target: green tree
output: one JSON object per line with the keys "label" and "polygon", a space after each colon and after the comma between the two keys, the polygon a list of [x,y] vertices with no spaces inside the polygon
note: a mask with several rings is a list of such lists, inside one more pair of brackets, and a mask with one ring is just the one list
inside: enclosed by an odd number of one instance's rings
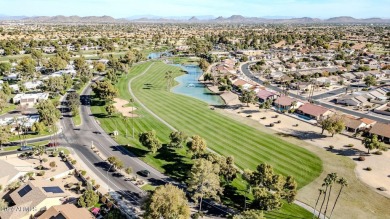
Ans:
{"label": "green tree", "polygon": [[63,77],[50,77],[49,79],[44,82],[45,91],[56,92],[64,92],[64,82]]}
{"label": "green tree", "polygon": [[151,131],[144,132],[139,134],[139,140],[141,144],[151,150],[153,154],[157,152],[157,150],[161,148],[162,146],[162,145],[158,138],[157,138],[155,130],[151,130]]}
{"label": "green tree", "polygon": [[377,81],[375,77],[373,76],[368,76],[364,78],[364,80],[365,84],[369,87],[377,85]]}
{"label": "green tree", "polygon": [[270,211],[280,209],[282,206],[282,199],[279,192],[275,192],[273,193],[267,190],[266,188],[262,187],[255,187],[253,193],[255,205],[259,206],[259,210],[263,210]]}
{"label": "green tree", "polygon": [[98,62],[95,66],[96,71],[100,72],[104,72],[105,70],[105,64],[104,64],[100,62]]}
{"label": "green tree", "polygon": [[201,71],[206,72],[208,68],[210,65],[210,64],[206,59],[202,58],[201,58],[199,62],[199,67],[203,70]]}
{"label": "green tree", "polygon": [[265,218],[262,211],[254,210],[248,210],[246,211],[245,211],[239,214],[234,216],[233,219],[265,219]]}
{"label": "green tree", "polygon": [[252,104],[256,103],[256,101],[257,97],[255,92],[254,91],[250,91],[244,90],[239,98],[239,99],[242,103],[246,103],[248,107],[250,103]]}
{"label": "green tree", "polygon": [[321,188],[317,191],[319,191],[319,194],[316,200],[316,201],[313,212],[313,219],[316,212],[316,209],[320,198],[323,194],[324,193],[324,189]]}
{"label": "green tree", "polygon": [[7,95],[8,97],[12,92],[12,91],[11,87],[10,87],[8,82],[6,80],[2,85],[2,89],[3,93]]}
{"label": "green tree", "polygon": [[202,209],[202,202],[204,198],[209,198],[218,201],[220,200],[219,195],[222,194],[223,189],[220,185],[219,171],[219,165],[211,162],[205,159],[196,159],[189,173],[189,177],[187,183],[188,187],[188,191],[192,192],[192,198],[197,205],[199,202],[199,211],[203,210]]}
{"label": "green tree", "polygon": [[0,91],[0,111],[1,111],[8,106],[9,102],[8,104],[8,96],[2,91]]}
{"label": "green tree", "polygon": [[322,131],[322,135],[325,129],[326,130],[333,135],[332,136],[333,138],[334,134],[336,134],[340,133],[345,129],[345,125],[344,121],[343,116],[335,114],[322,120],[318,123],[321,125]]}
{"label": "green tree", "polygon": [[227,158],[221,157],[221,158],[219,162],[220,168],[220,175],[224,177],[224,178],[228,183],[232,181],[232,180],[236,178],[238,170],[237,169],[234,165],[234,157],[232,156],[225,157]]}
{"label": "green tree", "polygon": [[330,197],[332,190],[333,185],[338,179],[338,177],[336,173],[333,173],[329,174],[329,183],[330,181],[329,188],[329,192],[328,196],[327,201],[324,212],[324,215],[326,215],[328,208]]}
{"label": "green tree", "polygon": [[378,136],[376,135],[370,135],[372,136],[368,136],[363,139],[362,142],[366,149],[367,147],[368,151],[367,153],[370,154],[370,150],[376,149],[383,150],[384,148],[384,147],[383,143],[378,140]]}
{"label": "green tree", "polygon": [[35,71],[36,64],[34,60],[32,58],[28,57],[23,57],[19,62],[17,68],[18,71],[20,71],[20,74],[22,77],[23,78],[31,79],[35,77],[36,69]]}
{"label": "green tree", "polygon": [[45,126],[42,122],[36,122],[32,125],[31,130],[32,131],[38,133],[40,133],[44,131],[46,127]]}
{"label": "green tree", "polygon": [[48,69],[51,69],[53,71],[58,71],[66,68],[68,62],[59,56],[57,55],[52,57],[43,65]]}
{"label": "green tree", "polygon": [[131,167],[127,167],[125,170],[125,173],[130,175],[133,171]]}
{"label": "green tree", "polygon": [[68,105],[73,116],[75,116],[79,114],[79,108],[81,104],[80,100],[80,96],[79,94],[75,92],[72,92],[67,95],[67,97]]}
{"label": "green tree", "polygon": [[188,141],[188,146],[191,151],[194,155],[195,157],[199,157],[197,156],[204,154],[205,150],[206,150],[207,146],[206,140],[197,135],[193,135],[195,136],[192,136],[192,139],[189,143]]}
{"label": "green tree", "polygon": [[92,190],[86,190],[80,197],[78,201],[78,205],[84,208],[88,208],[92,207],[98,203],[99,199],[99,195],[97,194]]}
{"label": "green tree", "polygon": [[113,116],[117,111],[115,107],[116,106],[114,106],[111,104],[110,104],[106,106],[105,109],[107,113],[109,116]]}
{"label": "green tree", "polygon": [[178,131],[174,131],[169,134],[170,143],[168,145],[169,147],[182,148],[183,146],[183,142],[184,144],[187,138],[187,137],[184,132]]}
{"label": "green tree", "polygon": [[116,87],[112,85],[110,81],[106,80],[104,81],[99,81],[93,84],[92,85],[93,92],[94,92],[96,96],[100,98],[101,100],[110,101],[117,97],[118,93],[118,91]]}
{"label": "green tree", "polygon": [[8,206],[8,201],[7,203],[4,199],[0,199],[0,209],[4,210],[2,211],[6,210],[6,209]]}
{"label": "green tree", "polygon": [[114,168],[119,170],[123,168],[124,166],[124,164],[122,160],[115,156],[110,156],[112,157],[108,157],[107,160],[110,164],[112,164]]}
{"label": "green tree", "polygon": [[164,219],[186,219],[190,218],[190,210],[188,202],[185,194],[182,190],[175,186],[171,184],[167,184],[159,187],[153,192],[153,194],[148,197],[145,203],[145,214],[142,216],[147,219],[153,219],[157,218]]}
{"label": "green tree", "polygon": [[8,126],[0,126],[0,147],[1,151],[2,149],[3,144],[9,142],[11,135],[11,134],[10,130]]}
{"label": "green tree", "polygon": [[41,60],[42,62],[43,55],[42,51],[37,49],[33,49],[31,52],[31,56],[35,61],[36,62],[37,62],[40,67],[41,64]]}
{"label": "green tree", "polygon": [[40,122],[41,122],[46,126],[52,126],[59,120],[60,116],[60,112],[54,105],[50,100],[44,100],[39,102],[36,108],[40,117]]}
{"label": "green tree", "polygon": [[12,68],[12,67],[11,63],[7,62],[2,62],[4,63],[0,63],[0,76],[1,76],[10,72]]}

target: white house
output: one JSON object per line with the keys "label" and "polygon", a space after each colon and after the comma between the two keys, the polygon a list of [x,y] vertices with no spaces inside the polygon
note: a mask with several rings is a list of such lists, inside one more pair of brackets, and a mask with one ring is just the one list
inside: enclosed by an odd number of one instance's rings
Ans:
{"label": "white house", "polygon": [[14,96],[13,101],[14,104],[20,104],[18,103],[25,105],[29,107],[32,107],[36,103],[41,100],[47,100],[49,96],[49,94],[47,93],[35,93],[25,94],[21,93],[23,94],[18,94]]}
{"label": "white house", "polygon": [[24,85],[28,90],[33,90],[38,89],[36,88],[40,86],[44,83],[41,81],[34,81],[30,82],[25,82]]}

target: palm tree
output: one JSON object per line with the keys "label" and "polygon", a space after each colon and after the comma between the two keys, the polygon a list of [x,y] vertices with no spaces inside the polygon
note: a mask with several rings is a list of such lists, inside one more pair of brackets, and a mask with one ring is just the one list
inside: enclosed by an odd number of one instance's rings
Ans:
{"label": "palm tree", "polygon": [[330,219],[333,213],[335,207],[338,201],[338,200],[343,188],[348,186],[348,181],[344,178],[343,177],[339,179],[338,178],[337,183],[341,185],[339,192],[337,196],[334,204],[331,211],[329,218]]}
{"label": "palm tree", "polygon": [[330,183],[331,185],[330,175],[328,174],[324,180],[324,183],[322,184],[323,188],[325,185],[325,190],[323,200],[321,204],[321,205],[320,209],[318,213],[318,217],[316,218],[320,218],[321,213],[323,206],[324,205],[328,190]]}
{"label": "palm tree", "polygon": [[337,173],[332,173],[330,174],[329,175],[330,183],[329,187],[330,185],[329,189],[329,193],[325,209],[324,214],[324,216],[325,218],[326,214],[328,207],[330,197],[332,189],[333,184],[337,181],[338,178]]}
{"label": "palm tree", "polygon": [[323,189],[319,189],[319,196],[317,198],[313,213],[313,219],[315,216],[316,207],[319,201],[320,196],[324,193],[324,190]]}
{"label": "palm tree", "polygon": [[165,73],[165,77],[164,78],[166,79],[167,83],[167,90],[169,90],[170,86],[171,88],[173,76],[172,73],[172,71],[169,71]]}

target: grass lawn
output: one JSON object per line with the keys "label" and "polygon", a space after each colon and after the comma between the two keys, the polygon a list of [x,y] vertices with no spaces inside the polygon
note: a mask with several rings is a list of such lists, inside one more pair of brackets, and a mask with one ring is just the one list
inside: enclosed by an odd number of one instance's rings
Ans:
{"label": "grass lawn", "polygon": [[[209,109],[208,105],[200,101],[188,97],[167,92],[165,83],[163,78],[166,71],[172,70],[176,76],[182,74],[179,68],[174,67],[160,63],[155,63],[148,73],[132,82],[134,92],[137,97],[157,114],[180,130],[185,132],[189,135],[198,134],[206,139],[210,148],[224,155],[234,155],[236,164],[243,169],[247,168],[254,169],[260,162],[267,162],[274,166],[276,171],[285,175],[293,175],[301,187],[313,180],[321,173],[322,165],[319,158],[306,150],[282,140],[275,136],[260,132],[256,129],[238,122]],[[161,150],[154,155],[151,154],[135,139],[125,137],[126,129],[131,133],[131,119],[127,123],[119,116],[107,118],[104,108],[104,102],[94,99],[92,103],[92,111],[107,133],[117,129],[120,133],[116,140],[120,143],[133,145],[128,149],[159,170],[178,179],[184,180],[191,163],[191,159],[185,149],[171,150]],[[157,131],[157,135],[163,143],[168,143],[168,136],[171,131],[163,124],[138,106],[136,112],[140,117],[134,119],[135,137],[141,132],[153,129]],[[126,99],[131,98],[126,87],[131,77],[143,72],[151,63],[146,63],[132,68],[128,78],[122,78],[117,85],[121,98]],[[306,217],[309,212],[297,206],[286,204],[280,212]],[[244,201],[242,194],[245,189],[245,182],[236,179],[231,189],[231,197],[237,195]],[[144,89],[146,83],[152,84],[151,89]],[[230,202],[237,202],[234,198]],[[299,215],[294,211],[300,211]]]}
{"label": "grass lawn", "polygon": [[78,115],[74,116],[72,116],[72,120],[75,126],[77,126],[81,125],[81,119],[80,112]]}
{"label": "grass lawn", "polygon": [[[33,143],[28,143],[29,146],[37,147],[38,146],[44,146],[48,144],[50,142],[47,140],[45,141],[41,141]],[[19,146],[10,146],[6,147],[3,147],[3,150],[6,151],[12,151],[17,150],[21,147]]]}
{"label": "grass lawn", "polygon": [[141,187],[141,189],[145,191],[154,191],[156,188],[157,187],[149,184],[147,184]]}
{"label": "grass lawn", "polygon": [[[43,131],[38,134],[28,134],[23,136],[19,136],[21,137],[21,140],[28,139],[41,137],[50,135],[51,134],[47,131]],[[10,142],[15,141],[16,141],[20,140],[18,135],[13,135],[9,140]]]}
{"label": "grass lawn", "polygon": [[0,111],[0,115],[2,115],[12,111],[16,109],[17,106],[14,104],[10,104],[2,110]]}

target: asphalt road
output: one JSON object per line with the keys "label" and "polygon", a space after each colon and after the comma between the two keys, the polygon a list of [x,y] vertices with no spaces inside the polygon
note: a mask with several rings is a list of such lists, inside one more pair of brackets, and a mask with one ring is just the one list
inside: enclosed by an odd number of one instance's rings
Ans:
{"label": "asphalt road", "polygon": [[[314,99],[314,104],[322,106],[331,109],[335,109],[344,113],[352,115],[358,117],[362,117],[384,123],[389,123],[390,121],[390,117],[382,116],[383,115],[378,116],[371,114],[373,113],[368,112],[369,114],[364,113],[356,111],[349,110],[344,108],[327,103],[318,101],[321,98],[330,97],[339,94],[343,92],[345,92],[345,88],[343,89],[339,89],[328,92],[328,94],[323,94],[323,96],[317,95]],[[255,82],[259,84],[263,85],[264,82],[258,78],[254,76],[250,70],[249,69],[249,65],[253,63],[247,63],[243,65],[242,65],[241,69],[242,73]],[[307,98],[290,92],[288,94],[292,97],[303,101],[307,101]],[[282,92],[283,90],[277,86],[269,85],[267,87],[273,90],[278,92]],[[332,93],[336,93],[337,94],[332,94]]]}

